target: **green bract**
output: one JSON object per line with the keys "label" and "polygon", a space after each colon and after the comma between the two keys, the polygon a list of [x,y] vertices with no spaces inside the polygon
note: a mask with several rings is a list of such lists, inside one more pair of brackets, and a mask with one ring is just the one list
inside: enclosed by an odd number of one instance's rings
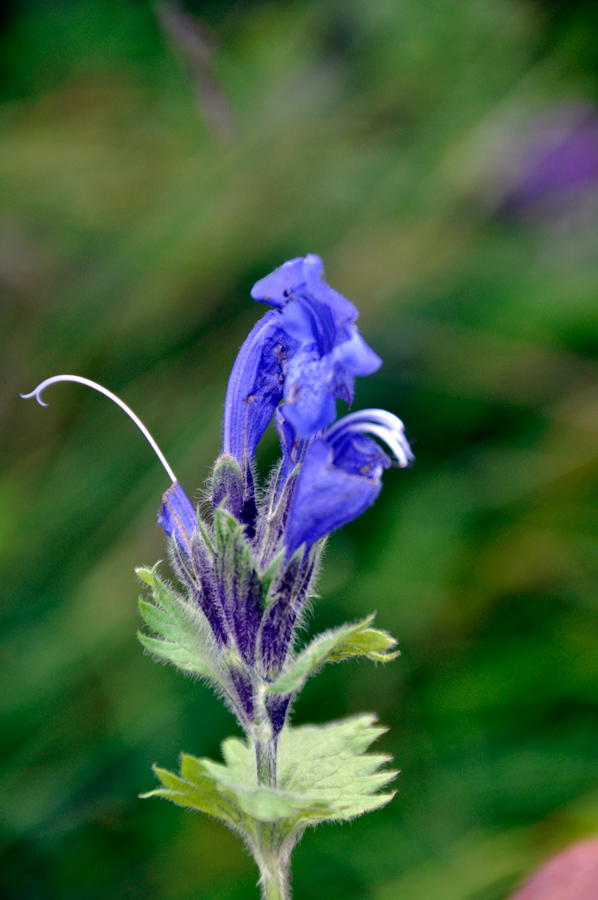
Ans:
{"label": "green bract", "polygon": [[375,618],[374,613],[361,622],[351,625],[345,625],[318,635],[294,660],[287,665],[279,677],[267,687],[267,693],[287,693],[300,691],[308,677],[313,674],[323,665],[328,662],[336,662],[356,656],[364,656],[378,662],[387,662],[399,656],[399,651],[390,652],[392,647],[396,646],[396,640],[386,632],[369,627]]}
{"label": "green bract", "polygon": [[139,601],[139,610],[144,620],[158,637],[153,637],[138,631],[138,637],[143,646],[153,655],[161,660],[169,662],[185,672],[208,677],[220,683],[217,662],[207,623],[200,609],[174,590],[157,575],[157,564],[152,569],[140,568],[135,571],[140,579],[152,588],[153,602],[148,602],[141,597]]}

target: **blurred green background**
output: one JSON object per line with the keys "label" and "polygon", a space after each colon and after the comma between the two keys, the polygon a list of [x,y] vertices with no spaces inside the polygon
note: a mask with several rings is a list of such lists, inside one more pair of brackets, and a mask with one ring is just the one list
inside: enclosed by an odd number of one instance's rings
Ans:
{"label": "blurred green background", "polygon": [[[222,825],[136,794],[153,786],[152,762],[173,768],[180,750],[217,757],[221,740],[238,729],[209,691],[144,656],[137,642],[135,566],[164,557],[163,535],[154,520],[167,479],[141,435],[108,400],[73,384],[49,389],[47,410],[17,397],[51,374],[70,372],[100,381],[130,404],[153,432],[188,493],[199,490],[218,451],[225,384],[238,347],[263,310],[248,298],[252,283],[288,258],[315,251],[324,258],[328,281],[360,307],[362,333],[385,361],[379,373],[358,383],[355,407],[384,406],[404,417],[418,459],[411,471],[388,471],[378,505],[331,539],[312,625],[319,629],[378,610],[378,624],[399,637],[403,657],[385,669],[352,662],[330,668],[309,684],[296,707],[295,723],[375,710],[391,730],[380,743],[402,770],[394,803],[351,824],[309,832],[293,857],[295,900],[500,900],[541,859],[578,837],[598,832],[598,19],[595,4],[515,0],[221,0],[156,4],[119,0],[19,0],[4,6],[0,39],[0,524],[2,615],[2,809],[0,895],[8,900],[241,900],[257,897],[255,864]],[[276,456],[276,436],[269,432],[259,452],[263,474]]]}

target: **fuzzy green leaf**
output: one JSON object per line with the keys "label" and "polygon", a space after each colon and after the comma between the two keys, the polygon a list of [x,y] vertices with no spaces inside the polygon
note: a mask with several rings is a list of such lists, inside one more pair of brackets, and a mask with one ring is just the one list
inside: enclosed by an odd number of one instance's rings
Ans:
{"label": "fuzzy green leaf", "polygon": [[215,677],[213,670],[200,658],[192,654],[175,642],[151,637],[139,631],[137,635],[140,642],[151,654],[173,664],[178,668],[186,672],[197,674],[214,679]]}
{"label": "fuzzy green leaf", "polygon": [[391,800],[395,792],[380,794],[375,793],[395,778],[398,772],[391,770],[380,770],[380,766],[390,761],[390,757],[382,754],[365,754],[366,749],[387,730],[377,724],[374,715],[362,715],[322,726],[304,726],[299,728],[283,730],[280,738],[279,761],[279,785],[292,793],[308,794],[328,804],[331,812],[318,816],[310,816],[311,820],[346,820],[382,806]]}
{"label": "fuzzy green leaf", "polygon": [[224,764],[187,755],[182,755],[180,776],[156,768],[163,786],[145,795],[165,797],[180,805],[202,810],[231,823],[247,836],[257,835],[266,823],[277,823],[277,833],[280,839],[293,834],[297,837],[308,825],[327,820],[346,820],[384,805],[395,794],[376,792],[395,777],[396,772],[380,769],[390,758],[384,755],[364,753],[386,729],[376,725],[374,716],[365,715],[324,726],[308,726],[284,729],[279,740],[279,781],[277,789],[257,785],[253,745],[232,737],[223,743]]}
{"label": "fuzzy green leaf", "polygon": [[170,800],[180,806],[198,810],[228,823],[235,827],[239,826],[239,816],[235,806],[228,801],[218,790],[217,786],[213,780],[207,778],[198,783],[191,783],[167,770],[154,766],[153,770],[164,786],[140,795],[142,799],[154,797],[162,797]]}
{"label": "fuzzy green leaf", "polygon": [[181,627],[185,631],[189,631],[195,617],[192,613],[188,603],[170,588],[168,584],[160,579],[155,566],[152,572],[152,581],[151,585],[153,593],[154,599]]}
{"label": "fuzzy green leaf", "polygon": [[[381,794],[375,793],[395,778],[397,772],[379,768],[391,760],[384,754],[365,754],[368,747],[387,730],[377,724],[374,715],[362,715],[321,726],[284,727],[279,740],[278,767],[278,789],[295,797],[308,797],[313,805],[296,817],[296,821],[313,822],[327,820],[346,820],[386,804],[394,796],[394,792]],[[253,749],[237,738],[229,738],[224,743],[222,749],[227,768],[232,777],[241,780],[253,771]],[[317,802],[327,807],[319,810],[314,806]]]}
{"label": "fuzzy green leaf", "polygon": [[144,582],[146,585],[151,586],[152,584],[153,573],[152,570],[145,567],[138,567],[135,571],[140,580]]}
{"label": "fuzzy green leaf", "polygon": [[314,674],[320,667],[329,662],[337,662],[354,656],[364,656],[377,662],[386,662],[395,658],[399,653],[390,649],[396,646],[396,640],[387,632],[370,627],[374,619],[375,613],[362,621],[351,625],[345,625],[318,635],[292,662],[288,668],[268,687],[268,693],[292,693],[300,690],[310,675]]}
{"label": "fuzzy green leaf", "polygon": [[143,598],[139,600],[139,612],[157,637],[139,633],[139,640],[146,649],[155,656],[171,663],[183,671],[203,675],[219,681],[208,634],[209,627],[202,612],[195,604],[191,604],[181,597],[159,578],[155,566],[152,570],[144,569],[137,570],[138,576],[152,587],[154,603],[150,602]]}
{"label": "fuzzy green leaf", "polygon": [[[295,819],[305,813],[309,813],[313,810],[320,813],[328,809],[328,804],[312,798],[295,794],[277,789],[257,785],[255,778],[255,765],[249,767],[244,760],[241,772],[235,770],[207,759],[199,759],[183,754],[181,765],[181,775],[193,783],[207,776],[212,778],[218,785],[221,792],[233,800],[244,813],[252,818],[262,822],[274,822],[283,819]],[[253,758],[253,748],[250,749],[250,758]]]}
{"label": "fuzzy green leaf", "polygon": [[159,607],[140,598],[138,602],[138,606],[140,613],[145,621],[152,629],[156,633],[167,639],[172,640],[176,642],[180,636],[180,629],[169,613]]}

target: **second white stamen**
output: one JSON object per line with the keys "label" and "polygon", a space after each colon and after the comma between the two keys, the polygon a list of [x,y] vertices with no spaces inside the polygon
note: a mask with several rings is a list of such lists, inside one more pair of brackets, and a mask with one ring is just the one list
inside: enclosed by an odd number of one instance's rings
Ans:
{"label": "second white stamen", "polygon": [[47,406],[41,398],[41,394],[45,388],[55,383],[64,381],[79,383],[89,387],[103,394],[115,403],[129,416],[149,442],[172,482],[176,483],[177,479],[160,448],[144,424],[126,404],[117,396],[102,386],[84,377],[73,375],[57,375],[49,378],[40,383],[31,393],[19,395],[24,399],[28,399],[34,396],[40,405]]}

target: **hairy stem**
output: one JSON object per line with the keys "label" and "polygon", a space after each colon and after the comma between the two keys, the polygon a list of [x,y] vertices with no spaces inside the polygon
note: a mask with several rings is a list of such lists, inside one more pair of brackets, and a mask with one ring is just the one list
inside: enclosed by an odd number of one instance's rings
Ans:
{"label": "hairy stem", "polygon": [[272,740],[264,742],[255,741],[255,745],[257,776],[258,784],[270,787],[276,787],[277,781],[277,744],[276,740]]}
{"label": "hairy stem", "polygon": [[289,884],[288,867],[284,864],[280,854],[276,859],[269,860],[265,860],[260,863],[261,884],[263,900],[288,900],[289,896]]}
{"label": "hairy stem", "polygon": [[[276,824],[263,822],[259,832],[259,841],[254,853],[260,872],[260,882],[263,900],[288,900],[290,895],[289,872],[289,849],[283,847]],[[272,788],[276,788],[277,778],[277,757],[278,741],[269,734],[269,738],[262,740],[254,735],[257,778],[258,784]]]}

